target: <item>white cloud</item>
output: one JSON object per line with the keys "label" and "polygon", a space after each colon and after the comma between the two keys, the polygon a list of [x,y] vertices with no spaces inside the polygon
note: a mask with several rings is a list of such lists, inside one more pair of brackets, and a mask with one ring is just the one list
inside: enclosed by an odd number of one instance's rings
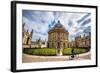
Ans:
{"label": "white cloud", "polygon": [[[85,13],[73,13],[69,12],[71,13],[65,12],[53,12],[39,11],[30,11],[32,12],[31,15],[32,16],[29,15],[28,17],[27,17],[23,16],[23,23],[26,23],[27,30],[28,28],[30,32],[32,29],[35,31],[33,35],[33,40],[35,40],[39,38],[46,39],[47,39],[48,34],[47,36],[47,34],[49,29],[49,23],[50,23],[55,20],[57,22],[59,19],[61,23],[65,28],[65,29],[69,31],[69,36],[71,36],[71,38],[70,39],[74,37],[79,33],[83,33],[84,29],[85,28],[91,25],[89,24],[91,23],[85,24],[87,25],[82,26],[77,23],[77,19],[78,20],[84,16],[85,15],[87,14]],[[69,20],[72,24],[70,26],[69,24]],[[42,35],[45,33],[46,35]],[[30,19],[29,16],[31,17]]]}

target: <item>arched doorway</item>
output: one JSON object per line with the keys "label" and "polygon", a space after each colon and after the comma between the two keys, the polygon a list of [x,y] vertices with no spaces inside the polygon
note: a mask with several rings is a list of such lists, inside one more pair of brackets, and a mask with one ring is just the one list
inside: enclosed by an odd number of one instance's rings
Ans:
{"label": "arched doorway", "polygon": [[61,55],[61,43],[59,42],[57,42],[57,55]]}

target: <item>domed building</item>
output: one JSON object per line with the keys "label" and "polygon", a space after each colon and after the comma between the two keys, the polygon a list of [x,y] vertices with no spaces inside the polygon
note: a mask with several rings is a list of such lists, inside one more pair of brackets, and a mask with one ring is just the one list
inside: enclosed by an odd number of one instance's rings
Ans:
{"label": "domed building", "polygon": [[48,48],[56,48],[57,50],[57,54],[61,54],[61,50],[64,48],[68,48],[68,37],[69,33],[63,26],[60,22],[59,20],[51,30],[49,30],[48,35],[48,46],[47,44]]}

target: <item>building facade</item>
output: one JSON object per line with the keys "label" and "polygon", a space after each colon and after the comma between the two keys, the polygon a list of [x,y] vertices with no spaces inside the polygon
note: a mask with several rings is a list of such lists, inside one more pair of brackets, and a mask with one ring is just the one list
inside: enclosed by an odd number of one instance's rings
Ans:
{"label": "building facade", "polygon": [[59,20],[55,25],[48,33],[48,42],[47,47],[50,48],[56,48],[58,52],[58,54],[61,50],[61,49],[69,47],[68,46],[68,42],[69,44],[68,39],[68,35],[69,35],[68,31],[64,28],[60,22]]}
{"label": "building facade", "polygon": [[84,35],[83,37],[79,36],[75,38],[76,47],[81,48],[91,48],[91,40],[90,36],[91,35],[87,36]]}
{"label": "building facade", "polygon": [[47,41],[45,39],[44,41],[39,38],[39,39],[33,42],[32,41],[31,47],[34,48],[47,48]]}
{"label": "building facade", "polygon": [[33,30],[30,32],[24,28],[25,26],[25,24],[23,24],[22,33],[22,47],[25,48],[53,48],[57,49],[57,53],[60,53],[62,49],[67,48],[91,48],[91,36],[89,35],[90,36],[86,36],[84,35],[83,37],[79,36],[75,37],[75,40],[71,41],[69,41],[69,33],[63,26],[60,22],[59,20],[54,26],[53,28],[49,30],[48,35],[48,41],[44,40],[46,41],[41,40],[40,38],[35,41],[32,41]]}
{"label": "building facade", "polygon": [[29,34],[29,31],[27,30],[25,30],[24,26],[25,28],[25,24],[23,24],[22,29],[22,41],[23,47],[29,47],[31,45],[32,41],[33,29]]}
{"label": "building facade", "polygon": [[91,48],[91,40],[90,36],[85,36],[85,34],[82,38],[81,36],[75,37],[75,40],[74,41],[70,41],[68,40],[69,34],[69,33],[63,26],[60,22],[59,20],[51,30],[50,28],[50,31],[48,33],[48,40],[47,47],[49,48],[53,48],[57,49],[57,53],[59,54],[60,53],[62,49],[67,48]]}
{"label": "building facade", "polygon": [[25,48],[43,48],[47,47],[46,39],[45,41],[42,41],[40,38],[35,41],[32,41],[33,29],[29,34],[29,31],[27,30],[25,30],[25,24],[23,24],[22,31],[22,47]]}
{"label": "building facade", "polygon": [[76,48],[76,42],[74,41],[70,41],[68,44],[68,48]]}

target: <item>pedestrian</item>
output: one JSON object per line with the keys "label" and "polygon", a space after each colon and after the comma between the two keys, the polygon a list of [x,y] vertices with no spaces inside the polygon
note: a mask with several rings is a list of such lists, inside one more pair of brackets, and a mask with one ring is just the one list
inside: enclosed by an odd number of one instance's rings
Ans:
{"label": "pedestrian", "polygon": [[72,48],[71,53],[71,59],[74,59],[75,55],[74,48]]}

